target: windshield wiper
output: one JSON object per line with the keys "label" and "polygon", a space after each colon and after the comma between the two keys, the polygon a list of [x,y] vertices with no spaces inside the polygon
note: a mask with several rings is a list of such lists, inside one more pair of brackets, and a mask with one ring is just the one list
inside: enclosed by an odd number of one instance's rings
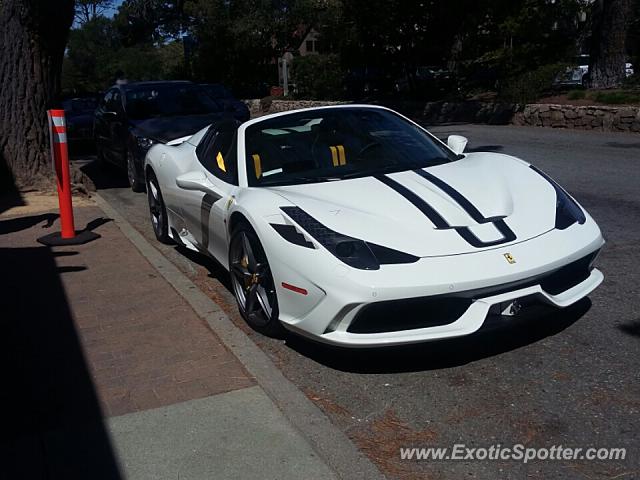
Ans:
{"label": "windshield wiper", "polygon": [[347,173],[341,176],[342,179],[372,176],[390,173],[394,173],[425,168],[439,165],[450,162],[450,159],[442,157],[444,158],[435,158],[430,160],[428,164],[421,162],[402,164],[393,164],[369,170],[356,171]]}
{"label": "windshield wiper", "polygon": [[388,173],[391,173],[409,170],[417,168],[417,166],[407,165],[403,165],[395,164],[393,165],[389,165],[375,169],[358,171],[347,173],[341,176],[342,179],[345,179],[361,177],[371,176]]}
{"label": "windshield wiper", "polygon": [[289,186],[298,184],[315,183],[319,183],[333,181],[337,181],[341,179],[340,177],[332,176],[316,176],[312,177],[308,176],[303,176],[301,177],[295,177],[291,178],[260,182],[259,186]]}
{"label": "windshield wiper", "polygon": [[344,177],[335,175],[329,176],[323,176],[305,176],[292,178],[291,181],[301,181],[305,183],[324,182],[337,181],[342,179]]}

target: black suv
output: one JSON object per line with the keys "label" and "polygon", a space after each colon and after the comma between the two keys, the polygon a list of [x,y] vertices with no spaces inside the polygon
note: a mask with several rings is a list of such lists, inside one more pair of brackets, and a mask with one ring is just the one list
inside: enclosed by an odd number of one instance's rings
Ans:
{"label": "black suv", "polygon": [[158,81],[129,83],[111,87],[104,96],[95,112],[94,129],[97,155],[99,162],[108,162],[127,169],[129,182],[133,191],[143,191],[145,187],[143,168],[145,154],[154,143],[165,143],[193,134],[215,121],[226,116],[233,116],[233,112],[221,108],[200,86],[188,81]]}

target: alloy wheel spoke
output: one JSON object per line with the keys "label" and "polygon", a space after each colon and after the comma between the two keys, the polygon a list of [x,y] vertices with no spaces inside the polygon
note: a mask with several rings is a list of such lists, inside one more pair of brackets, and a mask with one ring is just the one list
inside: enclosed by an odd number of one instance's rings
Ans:
{"label": "alloy wheel spoke", "polygon": [[267,291],[262,285],[258,285],[257,290],[257,299],[259,304],[267,319],[271,318],[272,311],[268,297]]}
{"label": "alloy wheel spoke", "polygon": [[247,313],[251,313],[255,311],[260,305],[256,305],[258,299],[257,292],[258,284],[252,284],[246,293],[246,299],[245,310]]}
{"label": "alloy wheel spoke", "polygon": [[152,195],[155,204],[156,203],[157,203],[159,199],[158,194],[158,190],[153,181],[151,181],[150,180],[149,185]]}
{"label": "alloy wheel spoke", "polygon": [[257,264],[254,254],[247,236],[243,231],[242,236],[242,244],[244,252],[247,258],[249,272],[255,273]]}
{"label": "alloy wheel spoke", "polygon": [[251,277],[251,273],[246,269],[242,267],[241,263],[238,260],[231,265],[232,270],[236,276],[242,279],[246,278]]}
{"label": "alloy wheel spoke", "polygon": [[255,272],[258,277],[263,277],[267,275],[269,273],[270,269],[268,264],[266,263],[257,263],[256,266],[256,272]]}

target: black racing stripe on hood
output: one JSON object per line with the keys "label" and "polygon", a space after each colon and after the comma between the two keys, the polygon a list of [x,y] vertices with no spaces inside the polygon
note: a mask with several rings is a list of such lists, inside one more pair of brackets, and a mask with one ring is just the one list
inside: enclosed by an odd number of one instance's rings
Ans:
{"label": "black racing stripe on hood", "polygon": [[508,226],[505,221],[501,219],[493,222],[492,223],[502,235],[502,239],[486,242],[478,239],[468,227],[454,227],[457,233],[466,241],[471,245],[477,248],[483,248],[498,245],[514,241],[518,238],[513,231]]}
{"label": "black racing stripe on hood", "polygon": [[461,206],[476,222],[481,224],[494,222],[499,218],[485,218],[482,214],[466,197],[446,182],[435,176],[421,169],[413,171],[418,175],[425,179],[436,186],[447,194]]}
{"label": "black racing stripe on hood", "polygon": [[448,229],[451,227],[446,220],[432,207],[424,200],[406,187],[385,175],[376,175],[375,178],[397,192],[419,209],[438,229]]}
{"label": "black racing stripe on hood", "polygon": [[[448,194],[478,223],[492,223],[504,238],[487,242],[481,240],[467,227],[459,227],[451,226],[435,209],[419,196],[403,185],[396,181],[385,175],[378,175],[374,177],[391,188],[401,195],[416,207],[439,229],[454,229],[467,243],[476,248],[483,248],[498,245],[514,241],[518,238],[502,218],[504,217],[497,217],[485,218],[474,205],[458,192],[443,181],[428,174],[439,182],[432,182]],[[452,196],[451,192],[455,192]]]}

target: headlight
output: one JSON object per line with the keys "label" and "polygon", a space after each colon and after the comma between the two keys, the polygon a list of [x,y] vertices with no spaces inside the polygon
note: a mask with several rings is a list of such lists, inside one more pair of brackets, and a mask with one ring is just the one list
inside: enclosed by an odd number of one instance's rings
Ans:
{"label": "headlight", "polygon": [[354,268],[366,270],[378,270],[381,264],[413,263],[420,259],[412,255],[374,244],[336,232],[326,227],[301,209],[297,207],[280,207],[283,211],[297,223],[311,236],[342,262]]}
{"label": "headlight", "polygon": [[556,206],[556,215],[555,228],[562,230],[575,223],[584,224],[586,220],[586,218],[583,212],[579,206],[562,188],[557,185],[555,185],[557,197]]}
{"label": "headlight", "polygon": [[584,224],[586,220],[586,217],[580,206],[572,199],[568,193],[546,174],[532,165],[530,167],[548,181],[553,187],[556,193],[556,208],[555,229],[563,230],[575,223]]}
{"label": "headlight", "polygon": [[154,140],[144,137],[136,137],[136,141],[139,148],[146,151],[147,150],[155,143]]}

